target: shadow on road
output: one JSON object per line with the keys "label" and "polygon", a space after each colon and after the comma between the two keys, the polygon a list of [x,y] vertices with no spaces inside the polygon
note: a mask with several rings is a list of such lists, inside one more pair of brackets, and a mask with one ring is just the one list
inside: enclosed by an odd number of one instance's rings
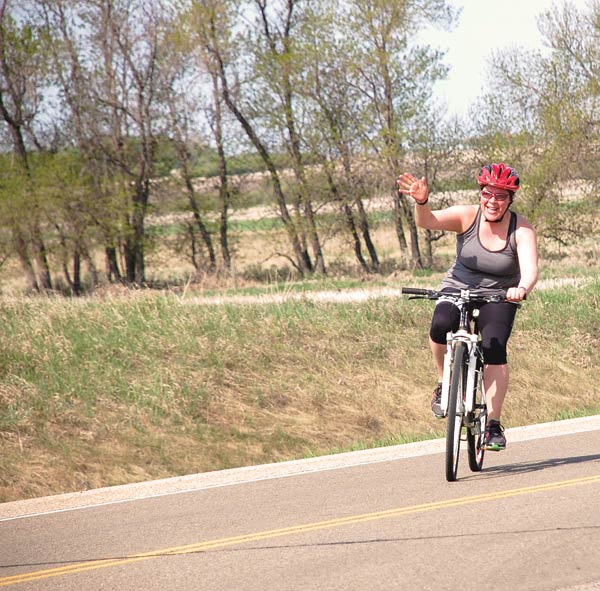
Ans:
{"label": "shadow on road", "polygon": [[473,479],[492,478],[536,472],[542,470],[568,465],[590,462],[596,462],[600,461],[600,454],[594,454],[592,455],[578,456],[563,458],[556,458],[530,462],[523,462],[498,466],[486,467],[484,463],[483,472],[460,478],[463,481]]}
{"label": "shadow on road", "polygon": [[[456,539],[488,536],[489,532],[476,531],[478,532],[456,533],[428,536],[410,536],[387,538],[371,538],[351,540],[342,540],[325,542],[300,543],[261,545],[247,545],[242,543],[239,547],[199,550],[192,550],[175,554],[171,552],[157,552],[150,557],[155,558],[172,558],[197,554],[230,553],[287,549],[310,548],[345,546],[391,543],[440,540],[445,539]],[[11,568],[56,567],[62,565],[97,563],[125,560],[131,559],[131,556],[112,556],[100,558],[84,558],[77,560],[49,560],[42,562],[35,562],[0,565],[0,569]],[[494,530],[494,536],[505,536],[529,534],[565,533],[579,531],[600,531],[600,525],[581,526],[509,530]]]}

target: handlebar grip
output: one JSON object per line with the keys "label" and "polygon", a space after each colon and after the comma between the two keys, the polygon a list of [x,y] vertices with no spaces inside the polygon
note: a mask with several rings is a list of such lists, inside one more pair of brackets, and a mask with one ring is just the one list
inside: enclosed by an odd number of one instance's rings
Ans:
{"label": "handlebar grip", "polygon": [[419,295],[426,296],[430,295],[431,291],[431,290],[421,288],[403,287],[402,286],[401,293],[411,295]]}

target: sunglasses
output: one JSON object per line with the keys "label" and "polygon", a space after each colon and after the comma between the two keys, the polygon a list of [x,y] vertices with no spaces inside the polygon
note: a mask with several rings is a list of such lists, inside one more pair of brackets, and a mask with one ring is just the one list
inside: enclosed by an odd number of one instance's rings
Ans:
{"label": "sunglasses", "polygon": [[502,203],[509,199],[510,195],[508,194],[498,194],[492,193],[486,190],[482,190],[480,194],[483,199],[487,200],[491,200],[493,197],[498,203]]}

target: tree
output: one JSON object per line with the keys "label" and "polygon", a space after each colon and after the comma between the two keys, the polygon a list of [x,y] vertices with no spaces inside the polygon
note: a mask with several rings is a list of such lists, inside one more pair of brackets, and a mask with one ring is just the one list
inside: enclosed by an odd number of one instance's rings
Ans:
{"label": "tree", "polygon": [[[299,11],[305,2],[301,0],[287,0],[283,2],[275,2],[275,8],[271,7],[268,0],[255,0],[254,5],[257,11],[257,23],[250,33],[250,50],[255,57],[254,70],[258,73],[257,84],[257,95],[253,107],[255,112],[267,118],[270,127],[276,129],[284,140],[284,146],[289,156],[297,187],[294,202],[299,227],[302,234],[306,233],[312,248],[314,261],[314,270],[319,273],[325,273],[325,265],[306,173],[299,126],[299,116],[297,104],[299,94],[295,89],[299,87],[300,73],[304,65],[301,47],[298,47],[298,35],[299,23],[305,16]],[[268,105],[268,112],[264,111],[263,105]]]}
{"label": "tree", "polygon": [[[218,160],[219,196],[219,234],[222,262],[225,269],[231,269],[231,254],[228,231],[228,219],[233,193],[230,182],[228,168],[228,159],[226,151],[224,103],[218,62],[206,42],[204,31],[206,23],[217,17],[220,7],[219,3],[193,3],[182,13],[180,29],[185,32],[182,42],[183,52],[194,56],[198,72],[195,79],[201,87],[207,86],[208,100],[204,101],[207,106],[203,109],[216,148]],[[209,237],[205,229],[199,228],[210,254],[211,248],[208,244]],[[196,221],[198,221],[197,206],[191,203]],[[223,32],[223,39],[227,42],[227,35]],[[209,84],[202,84],[206,79]],[[187,193],[191,195],[189,186]],[[196,42],[200,36],[200,43]]]}
{"label": "tree", "polygon": [[76,150],[63,149],[56,153],[43,153],[36,156],[40,163],[36,166],[34,180],[37,193],[43,198],[58,239],[59,246],[55,250],[59,257],[65,281],[72,296],[80,296],[84,290],[82,267],[85,262],[89,273],[91,287],[95,287],[99,282],[98,272],[91,251],[99,242],[96,235],[98,226],[93,219],[102,213],[94,210],[94,205],[98,204],[94,197],[97,185],[91,175],[85,160]]}
{"label": "tree", "polygon": [[[94,286],[98,281],[98,275],[88,250],[92,247],[81,241],[90,233],[90,226],[98,228],[106,259],[106,275],[109,281],[122,281],[122,276],[118,259],[118,247],[122,220],[125,216],[122,188],[124,184],[107,158],[100,138],[104,138],[105,131],[102,126],[89,77],[89,56],[86,52],[87,41],[77,33],[84,25],[84,14],[78,12],[76,4],[67,0],[39,0],[42,20],[46,30],[46,50],[51,62],[50,68],[54,82],[60,93],[62,108],[54,112],[54,121],[62,121],[63,137],[63,148],[76,145],[80,170],[76,175],[74,193],[81,196],[81,179],[86,178],[88,187],[82,191],[87,197],[77,199],[77,218],[86,220],[89,225],[83,233],[77,231],[77,238],[72,244],[73,267],[79,269],[78,258],[84,253],[88,261]],[[68,224],[72,218],[71,195],[67,185],[57,198],[62,198],[66,215],[58,214],[54,221],[62,219]],[[70,233],[69,228],[60,228],[56,229],[60,237],[64,257],[71,242],[65,237]],[[73,178],[65,170],[63,175],[58,174],[57,178]],[[77,276],[72,282],[77,285]]]}
{"label": "tree", "polygon": [[[37,116],[46,82],[40,30],[22,14],[18,21],[15,17],[17,6],[9,0],[0,0],[0,114],[3,122],[8,128],[15,160],[16,172],[21,176],[21,183],[12,184],[14,190],[18,186],[5,211],[13,237],[13,244],[27,278],[30,288],[34,290],[52,290],[52,282],[43,232],[41,204],[35,198],[31,181],[32,171],[26,134],[34,144],[40,147],[34,131],[34,122]],[[37,274],[31,259],[31,249],[37,264]]]}
{"label": "tree", "polygon": [[588,10],[579,10],[570,2],[541,14],[538,23],[547,43],[548,51],[535,53],[516,50],[497,53],[494,57],[495,66],[490,95],[483,97],[486,116],[480,118],[477,129],[481,131],[486,125],[489,132],[478,134],[485,139],[478,147],[506,156],[525,172],[527,192],[522,206],[535,221],[539,234],[564,242],[584,230],[572,204],[566,212],[564,190],[569,181],[584,180],[580,187],[590,197],[576,207],[585,207],[592,202],[600,179],[599,146],[597,139],[600,131],[600,52],[597,45],[600,34],[600,3],[590,2]]}
{"label": "tree", "polygon": [[[196,255],[196,237],[195,232],[199,232],[207,252],[209,262],[208,271],[214,272],[216,268],[216,254],[211,235],[204,218],[193,179],[193,145],[190,138],[191,132],[191,122],[197,109],[196,102],[201,99],[198,93],[190,90],[190,82],[193,78],[189,58],[189,43],[183,42],[175,29],[172,33],[172,45],[165,59],[164,74],[167,78],[165,85],[165,101],[168,114],[168,124],[167,133],[177,155],[178,170],[175,176],[183,181],[194,223],[188,229],[193,248],[192,261],[196,270],[200,271],[202,267]],[[225,179],[225,194],[221,191],[222,202],[221,209],[224,214],[224,218],[221,233],[222,237],[223,259],[227,269],[230,265],[230,255],[227,240],[227,212],[229,205],[229,193]],[[178,22],[174,21],[176,30]]]}
{"label": "tree", "polygon": [[[364,182],[365,172],[356,162],[356,153],[360,147],[362,113],[363,103],[359,94],[351,83],[350,71],[352,66],[348,59],[351,54],[348,40],[339,35],[334,3],[324,2],[312,4],[302,24],[300,46],[296,54],[302,56],[303,67],[298,91],[304,104],[302,140],[311,157],[315,158],[324,171],[330,198],[339,208],[344,225],[351,239],[356,259],[364,271],[378,271],[379,260],[371,235],[370,227],[363,201],[368,192]],[[370,267],[364,257],[361,236],[370,258]]]}
{"label": "tree", "polygon": [[236,52],[236,40],[231,38],[236,24],[231,17],[236,14],[235,3],[231,0],[196,0],[193,5],[202,11],[203,17],[197,20],[194,32],[198,42],[213,61],[218,78],[223,100],[244,131],[249,140],[260,156],[270,176],[279,213],[291,245],[294,255],[292,262],[301,275],[313,272],[313,263],[302,239],[302,230],[291,216],[281,177],[276,165],[274,156],[265,138],[261,138],[261,130],[268,136],[271,130],[262,128],[253,118],[253,106],[247,102],[248,84],[241,77],[241,65],[239,61],[234,64],[234,58],[239,56]]}
{"label": "tree", "polygon": [[163,120],[159,102],[163,94],[160,84],[159,66],[167,29],[168,2],[161,0],[92,0],[83,4],[72,0],[40,0],[45,11],[48,29],[61,33],[60,52],[54,51],[54,66],[66,102],[75,125],[77,143],[89,161],[90,168],[101,174],[103,189],[110,188],[112,196],[121,198],[126,193],[126,204],[111,212],[119,216],[117,233],[110,224],[104,224],[107,242],[106,249],[110,271],[119,277],[114,239],[122,244],[127,282],[141,284],[145,282],[145,220],[149,202],[159,127]]}
{"label": "tree", "polygon": [[[411,152],[411,157],[414,163],[415,169],[420,170],[427,179],[430,190],[434,194],[443,183],[460,180],[461,173],[464,168],[462,154],[466,139],[463,122],[457,119],[447,120],[444,109],[439,106],[423,112],[422,116],[412,122],[415,127],[411,125],[407,130]],[[430,269],[433,265],[433,244],[445,235],[444,231],[437,232],[425,230],[425,255],[424,266]]]}
{"label": "tree", "polygon": [[[419,117],[423,107],[430,99],[433,82],[445,74],[445,69],[441,64],[442,53],[415,44],[411,34],[426,22],[449,27],[455,18],[454,12],[444,0],[376,0],[366,3],[359,0],[349,0],[340,5],[341,13],[337,21],[346,23],[345,32],[353,39],[352,61],[354,65],[353,82],[365,97],[367,108],[364,112],[366,127],[365,140],[382,163],[393,198],[398,240],[408,266],[422,267],[417,229],[410,204],[406,198],[395,190],[394,182],[406,152],[406,130],[411,120]],[[410,256],[405,236],[405,222],[408,226],[411,243]]]}

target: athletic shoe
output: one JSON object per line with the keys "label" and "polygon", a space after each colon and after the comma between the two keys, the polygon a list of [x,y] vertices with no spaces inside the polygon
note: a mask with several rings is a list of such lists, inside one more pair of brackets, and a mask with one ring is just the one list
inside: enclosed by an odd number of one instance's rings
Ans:
{"label": "athletic shoe", "polygon": [[433,393],[433,396],[431,402],[431,408],[433,413],[435,417],[440,419],[446,417],[441,407],[442,385],[441,383],[438,383]]}
{"label": "athletic shoe", "polygon": [[503,433],[504,429],[498,420],[489,420],[487,424],[484,436],[483,445],[482,447],[486,450],[495,451],[500,451],[505,449],[506,445],[506,439]]}

